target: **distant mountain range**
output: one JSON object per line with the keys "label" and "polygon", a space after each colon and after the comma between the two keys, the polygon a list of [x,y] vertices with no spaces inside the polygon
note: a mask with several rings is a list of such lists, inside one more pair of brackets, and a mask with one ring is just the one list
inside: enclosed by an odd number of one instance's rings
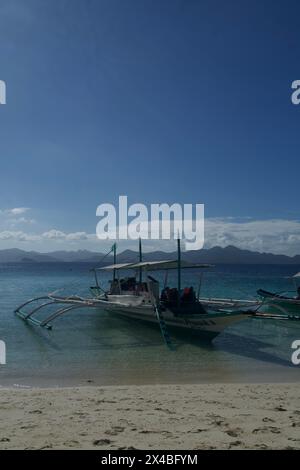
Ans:
{"label": "distant mountain range", "polygon": [[[182,252],[182,258],[188,261],[197,263],[226,264],[285,264],[300,265],[300,254],[292,257],[284,255],[277,255],[269,253],[262,253],[239,249],[233,246],[228,246],[224,248],[216,247],[194,251]],[[33,251],[26,251],[15,248],[0,250],[0,263],[30,263],[53,262],[72,262],[101,263],[104,254],[86,250],[70,251],[58,251],[47,253],[41,253]],[[176,252],[168,253],[160,251],[156,251],[151,253],[144,253],[142,258],[146,261],[150,259],[156,261],[168,259],[176,259],[177,255]],[[126,250],[118,255],[118,262],[135,262],[139,259],[136,251]],[[105,257],[105,264],[112,263],[112,256]]]}

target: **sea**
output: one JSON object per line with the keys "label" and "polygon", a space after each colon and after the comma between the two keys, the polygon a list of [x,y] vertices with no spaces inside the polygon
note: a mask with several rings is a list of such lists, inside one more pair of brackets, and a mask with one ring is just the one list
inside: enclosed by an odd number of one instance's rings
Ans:
{"label": "sea", "polygon": [[[151,325],[114,316],[99,309],[84,308],[69,312],[56,320],[51,331],[26,323],[14,313],[17,306],[29,299],[52,292],[62,295],[73,295],[90,296],[89,287],[95,284],[94,275],[91,270],[94,266],[84,263],[21,263],[17,264],[0,264],[0,339],[6,344],[6,364],[0,364],[0,387],[58,387],[67,386],[199,383],[261,383],[296,382],[300,380],[300,366],[294,365],[291,358],[293,352],[292,343],[300,338],[300,325],[296,322],[285,322],[257,319],[248,319],[228,328],[210,343],[198,337],[177,334],[172,337],[173,351],[167,348],[161,335],[159,325]],[[185,271],[183,275],[182,286],[194,286],[195,290],[201,285],[201,296],[252,299],[257,298],[257,289],[262,288],[275,292],[286,292],[295,290],[290,276],[300,270],[300,266],[271,265],[217,265],[214,269]],[[107,288],[110,275],[104,272],[99,278],[103,287]],[[168,284],[176,283],[175,272],[169,274]],[[154,274],[161,282],[163,273]]]}

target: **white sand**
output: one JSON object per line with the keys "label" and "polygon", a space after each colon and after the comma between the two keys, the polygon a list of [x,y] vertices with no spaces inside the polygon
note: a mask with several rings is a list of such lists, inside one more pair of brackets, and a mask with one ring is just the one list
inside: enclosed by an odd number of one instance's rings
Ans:
{"label": "white sand", "polygon": [[266,449],[300,448],[300,411],[299,384],[289,384],[247,385],[227,384],[225,385],[187,385],[92,387],[52,389],[0,389],[0,449],[127,449],[131,448],[152,449]]}

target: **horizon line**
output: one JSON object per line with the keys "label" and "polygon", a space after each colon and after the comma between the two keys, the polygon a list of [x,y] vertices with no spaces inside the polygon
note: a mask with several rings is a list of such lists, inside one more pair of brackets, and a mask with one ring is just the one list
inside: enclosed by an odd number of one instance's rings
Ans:
{"label": "horizon line", "polygon": [[[277,257],[284,257],[292,259],[300,256],[300,254],[290,255],[285,254],[281,253],[264,252],[256,251],[250,249],[244,248],[240,248],[234,245],[228,245],[224,247],[219,245],[215,245],[215,246],[208,248],[203,247],[203,248],[196,250],[182,250],[182,254],[191,253],[205,251],[209,251],[213,249],[218,248],[221,250],[225,250],[229,248],[233,248],[240,251],[247,251],[254,254],[265,255],[269,255]],[[75,253],[84,252],[89,253],[93,255],[102,255],[113,256],[109,253],[92,251],[87,249],[67,250],[66,249],[47,251],[26,250],[16,247],[10,248],[0,248],[0,253],[6,251],[16,250],[21,251],[25,253],[34,253],[42,255],[47,255],[51,256],[52,253],[60,252],[69,253]],[[170,251],[165,251],[161,249],[149,251],[144,251],[144,254],[159,253],[171,254],[176,253],[176,250]],[[128,248],[119,252],[118,255],[120,255],[128,251],[138,253],[139,251],[135,249]]]}

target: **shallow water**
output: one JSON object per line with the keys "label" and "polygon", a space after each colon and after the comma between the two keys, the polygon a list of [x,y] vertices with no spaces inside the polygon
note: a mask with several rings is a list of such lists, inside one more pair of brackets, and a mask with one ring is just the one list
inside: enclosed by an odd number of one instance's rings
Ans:
{"label": "shallow water", "polygon": [[[300,338],[300,325],[292,322],[284,326],[278,322],[251,319],[230,327],[210,344],[186,335],[172,336],[176,351],[169,351],[164,344],[158,327],[109,316],[100,310],[82,309],[67,314],[56,321],[51,331],[26,324],[13,313],[16,306],[29,298],[64,287],[60,295],[75,294],[89,295],[88,287],[94,283],[91,266],[78,263],[0,265],[0,338],[6,342],[7,352],[7,364],[0,366],[0,385],[32,386],[50,386],[100,384],[104,385],[117,384],[224,382],[279,382],[298,381],[300,377],[300,366],[294,366],[291,362],[291,342]],[[300,270],[300,266],[236,266],[222,265],[204,275],[201,286],[201,295],[253,299],[258,288],[263,287],[272,291],[286,291],[293,288],[291,281],[288,277]],[[200,272],[185,274],[183,284],[190,285],[194,283],[196,290]],[[171,286],[174,274],[168,279]],[[109,279],[102,276],[105,285]]]}

